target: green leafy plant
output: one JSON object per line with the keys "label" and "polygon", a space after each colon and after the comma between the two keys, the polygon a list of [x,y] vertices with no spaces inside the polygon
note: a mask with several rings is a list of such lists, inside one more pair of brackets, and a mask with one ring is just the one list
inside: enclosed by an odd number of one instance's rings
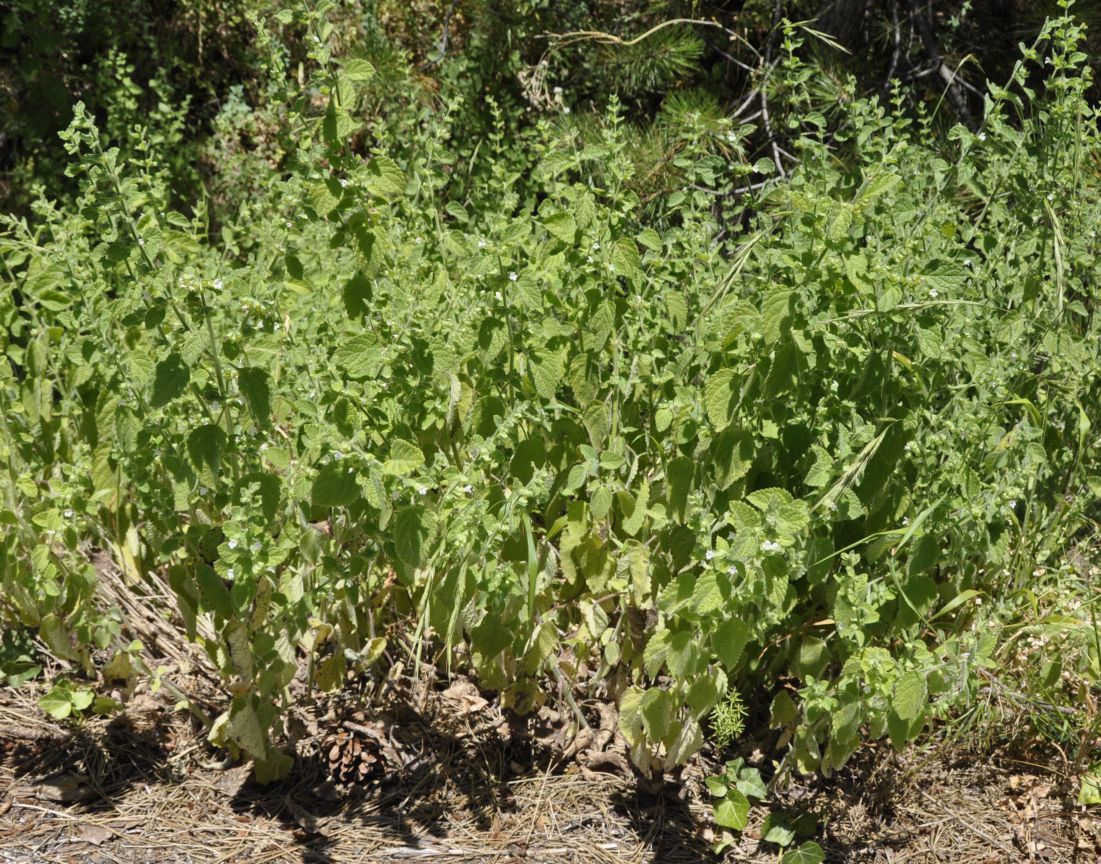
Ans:
{"label": "green leafy plant", "polygon": [[[312,692],[395,663],[461,668],[521,713],[549,698],[548,678],[616,703],[632,761],[645,774],[671,770],[702,748],[707,717],[723,740],[737,728],[737,692],[766,691],[784,751],[781,770],[835,771],[867,735],[905,746],[933,720],[969,703],[997,648],[982,603],[1023,586],[1083,526],[1095,501],[1098,413],[1096,257],[1101,195],[1088,167],[1101,150],[1074,21],[1061,17],[1043,35],[1049,78],[1038,93],[1027,75],[1041,54],[1030,48],[1008,87],[993,87],[984,127],[937,137],[921,104],[852,99],[836,128],[810,119],[798,132],[799,166],[766,182],[741,221],[725,221],[716,199],[744,195],[749,159],[722,159],[713,116],[684,133],[670,174],[686,182],[644,201],[632,133],[616,99],[584,128],[543,118],[516,134],[502,105],[486,103],[490,133],[470,144],[459,95],[380,111],[375,66],[338,43],[332,3],[280,13],[278,24],[307,33],[301,82],[273,81],[290,95],[277,124],[279,164],[246,180],[255,197],[212,228],[203,204],[175,212],[167,173],[118,149],[81,104],[63,137],[78,195],[70,207],[39,199],[29,220],[6,218],[0,240],[1,456],[6,468],[0,546],[3,622],[36,630],[48,650],[90,679],[101,651],[125,652],[124,616],[99,600],[88,545],[107,550],[131,580],[167,580],[185,629],[219,671],[230,700],[208,733],[217,744],[253,760],[262,781],[289,770],[284,712],[300,669]],[[784,28],[782,79],[793,113],[807,98],[797,28]],[[744,823],[749,800],[736,781],[723,787],[721,825]]]}

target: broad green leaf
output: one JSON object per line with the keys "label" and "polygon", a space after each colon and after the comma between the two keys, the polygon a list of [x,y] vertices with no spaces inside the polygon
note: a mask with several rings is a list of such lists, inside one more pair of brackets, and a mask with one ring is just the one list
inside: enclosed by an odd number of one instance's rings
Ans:
{"label": "broad green leaf", "polygon": [[366,83],[372,80],[375,75],[375,68],[369,61],[359,58],[351,58],[343,61],[342,66],[342,70],[345,77],[349,80],[356,83]]}
{"label": "broad green leaf", "polygon": [[634,241],[628,238],[621,238],[613,244],[611,254],[611,264],[615,273],[632,280],[636,279],[641,276],[641,262],[637,247]]}
{"label": "broad green leaf", "polygon": [[925,676],[920,671],[911,671],[906,673],[895,683],[893,700],[891,706],[895,713],[903,720],[911,721],[917,718],[925,709],[927,702],[927,688]]}
{"label": "broad green leaf", "polygon": [[730,671],[736,668],[749,638],[749,627],[739,619],[730,619],[720,623],[714,628],[711,638],[711,647],[714,654],[720,661],[725,669]]}
{"label": "broad green leaf", "polygon": [[431,511],[419,504],[399,508],[395,514],[393,524],[393,535],[396,554],[401,561],[412,567],[419,567],[426,561],[436,529],[436,518]]}
{"label": "broad green leaf", "polygon": [[73,709],[71,689],[67,686],[59,685],[54,686],[50,691],[39,698],[37,702],[40,708],[56,720],[62,720],[69,716]]}
{"label": "broad green leaf", "polygon": [[717,825],[736,831],[741,831],[747,826],[750,802],[738,789],[728,789],[726,796],[714,805],[714,818]]}
{"label": "broad green leaf", "polygon": [[1080,778],[1080,788],[1076,803],[1085,806],[1101,805],[1101,763],[1094,766]]}
{"label": "broad green leaf", "polygon": [[403,195],[406,187],[406,179],[398,164],[388,157],[380,155],[375,155],[368,164],[364,176],[364,184],[370,194],[386,199],[393,199]]}
{"label": "broad green leaf", "polygon": [[763,333],[766,345],[770,346],[777,342],[790,318],[791,312],[791,302],[794,294],[792,290],[783,289],[771,292],[765,299],[761,311],[763,322]]}
{"label": "broad green leaf", "polygon": [[367,335],[360,335],[342,342],[333,355],[334,364],[352,379],[368,379],[377,377],[382,368],[382,350],[373,336]]}
{"label": "broad green leaf", "polygon": [[253,367],[243,367],[238,374],[238,385],[258,426],[264,427],[270,424],[271,412],[271,396],[267,371]]}
{"label": "broad green leaf", "polygon": [[163,407],[184,393],[190,381],[190,370],[179,354],[174,352],[157,364],[150,403],[153,408]]}
{"label": "broad green leaf", "polygon": [[663,739],[669,732],[672,721],[672,702],[668,692],[658,687],[651,687],[643,694],[639,709],[642,719],[643,727],[651,740],[656,741]]}
{"label": "broad green leaf", "polygon": [[802,844],[797,848],[786,852],[783,857],[781,864],[822,864],[825,860],[825,854],[821,847],[816,843],[811,840]]}
{"label": "broad green leaf", "polygon": [[723,430],[733,419],[740,396],[740,382],[736,370],[727,368],[719,370],[709,378],[705,389],[704,400],[708,418],[716,430]]}
{"label": "broad green leaf", "polygon": [[790,845],[795,839],[796,832],[790,822],[784,815],[777,812],[770,812],[761,827],[762,839],[766,842],[775,844],[782,847]]}
{"label": "broad green leaf", "polygon": [[543,225],[551,235],[565,243],[572,244],[576,237],[577,226],[573,217],[569,212],[560,212],[544,218]]}
{"label": "broad green leaf", "polygon": [[354,469],[341,462],[336,462],[325,466],[319,471],[312,485],[310,496],[311,502],[314,506],[329,508],[348,506],[359,499],[360,493]]}
{"label": "broad green leaf", "polygon": [[402,476],[410,474],[423,465],[425,461],[423,453],[417,445],[412,442],[398,438],[391,441],[390,454],[383,467],[384,473],[389,475]]}
{"label": "broad green leaf", "polygon": [[540,397],[548,401],[554,398],[565,373],[565,362],[561,353],[548,350],[542,350],[536,353],[531,364],[531,372],[536,391]]}

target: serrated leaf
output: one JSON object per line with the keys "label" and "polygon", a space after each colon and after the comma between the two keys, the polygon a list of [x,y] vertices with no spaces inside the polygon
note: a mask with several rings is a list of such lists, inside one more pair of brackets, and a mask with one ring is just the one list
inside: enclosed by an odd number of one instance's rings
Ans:
{"label": "serrated leaf", "polygon": [[565,243],[572,244],[575,240],[577,228],[573,215],[565,211],[543,218],[543,224],[548,233]]}
{"label": "serrated leaf", "polygon": [[360,335],[344,341],[334,352],[333,363],[349,377],[355,379],[369,379],[377,377],[382,367],[383,352],[376,339],[369,335]]}
{"label": "serrated leaf", "polygon": [[711,648],[713,653],[720,661],[726,670],[733,670],[740,659],[749,638],[749,628],[744,622],[738,619],[730,619],[720,623],[714,630],[711,637]]}
{"label": "serrated leaf", "polygon": [[659,741],[665,738],[669,732],[672,721],[672,706],[669,693],[661,688],[651,687],[644,692],[640,703],[639,710],[642,720],[643,727],[652,741]]}
{"label": "serrated leaf", "polygon": [[406,178],[399,166],[387,156],[375,155],[368,164],[364,177],[364,185],[369,193],[378,197],[386,199],[392,199],[400,196],[404,193],[406,185]]}
{"label": "serrated leaf", "polygon": [[315,506],[329,508],[347,506],[358,500],[360,493],[354,470],[339,461],[325,466],[320,470],[311,487],[311,503]]}
{"label": "serrated leaf", "polygon": [[708,418],[716,430],[721,430],[728,426],[733,419],[740,394],[740,384],[736,370],[728,368],[719,370],[710,377],[705,388],[704,400]]}
{"label": "serrated leaf", "polygon": [[186,389],[190,381],[190,370],[179,354],[174,352],[157,364],[150,403],[152,407],[157,408],[162,407],[181,395]]}
{"label": "serrated leaf", "polygon": [[391,441],[390,453],[389,457],[384,464],[383,469],[385,474],[395,476],[402,476],[410,474],[423,465],[425,461],[423,453],[417,445],[407,440],[398,438]]}
{"label": "serrated leaf", "polygon": [[343,61],[342,70],[345,77],[350,81],[357,83],[366,83],[372,80],[375,75],[375,68],[369,61],[359,58],[352,58]]}
{"label": "serrated leaf", "polygon": [[419,504],[399,508],[395,514],[393,524],[393,535],[396,553],[400,560],[412,567],[419,567],[425,562],[430,551],[430,544],[434,536],[437,524],[435,516],[431,511]]}
{"label": "serrated leaf", "polygon": [[558,352],[544,350],[536,353],[531,366],[532,381],[539,396],[548,401],[554,399],[565,372],[565,362],[563,356]]}
{"label": "serrated leaf", "polygon": [[238,385],[258,426],[264,427],[269,425],[272,410],[270,389],[267,372],[261,369],[253,367],[243,367],[238,374]]}
{"label": "serrated leaf", "polygon": [[637,247],[634,241],[628,238],[621,238],[613,244],[611,254],[611,263],[614,268],[614,272],[627,278],[633,280],[641,276],[641,261]]}
{"label": "serrated leaf", "polygon": [[778,290],[772,292],[765,298],[761,311],[763,326],[763,334],[766,345],[770,346],[777,342],[790,318],[791,314],[791,300],[794,294],[793,290]]}
{"label": "serrated leaf", "polygon": [[891,706],[894,712],[902,719],[908,722],[917,718],[925,709],[927,702],[927,686],[925,676],[917,671],[909,671],[896,681]]}

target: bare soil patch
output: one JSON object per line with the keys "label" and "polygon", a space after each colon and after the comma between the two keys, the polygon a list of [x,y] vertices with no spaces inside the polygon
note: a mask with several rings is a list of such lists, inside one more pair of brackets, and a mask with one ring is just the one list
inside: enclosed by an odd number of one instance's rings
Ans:
{"label": "bare soil patch", "polygon": [[[65,729],[46,720],[33,704],[33,690],[0,690],[0,862],[169,862],[349,864],[419,861],[478,862],[692,862],[713,860],[710,810],[701,779],[712,768],[705,755],[662,785],[623,771],[613,735],[601,734],[600,712],[594,710],[586,749],[562,739],[560,718],[548,711],[526,720],[510,717],[461,679],[457,684],[423,682],[401,689],[369,716],[349,700],[299,712],[298,762],[290,778],[265,788],[252,781],[249,766],[231,767],[203,740],[189,715],[173,710],[168,694],[133,693],[123,714]],[[1101,861],[1101,815],[1074,806],[1057,757],[1020,748],[976,756],[932,742],[900,756],[884,746],[868,745],[837,777],[800,782],[778,792],[775,807],[818,816],[818,840],[831,862],[981,864],[1014,861],[1096,863]],[[760,842],[761,807],[726,860],[776,863],[778,849]]]}

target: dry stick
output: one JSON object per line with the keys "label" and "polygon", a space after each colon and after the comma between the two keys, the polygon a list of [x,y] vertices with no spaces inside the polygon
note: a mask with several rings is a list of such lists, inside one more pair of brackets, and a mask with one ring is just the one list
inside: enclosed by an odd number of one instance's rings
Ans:
{"label": "dry stick", "polygon": [[918,0],[910,0],[910,7],[928,57],[934,69],[945,83],[948,95],[959,118],[970,129],[974,130],[974,121],[958,77],[946,64],[940,52],[928,13],[929,8],[927,4],[924,12],[918,8]]}

